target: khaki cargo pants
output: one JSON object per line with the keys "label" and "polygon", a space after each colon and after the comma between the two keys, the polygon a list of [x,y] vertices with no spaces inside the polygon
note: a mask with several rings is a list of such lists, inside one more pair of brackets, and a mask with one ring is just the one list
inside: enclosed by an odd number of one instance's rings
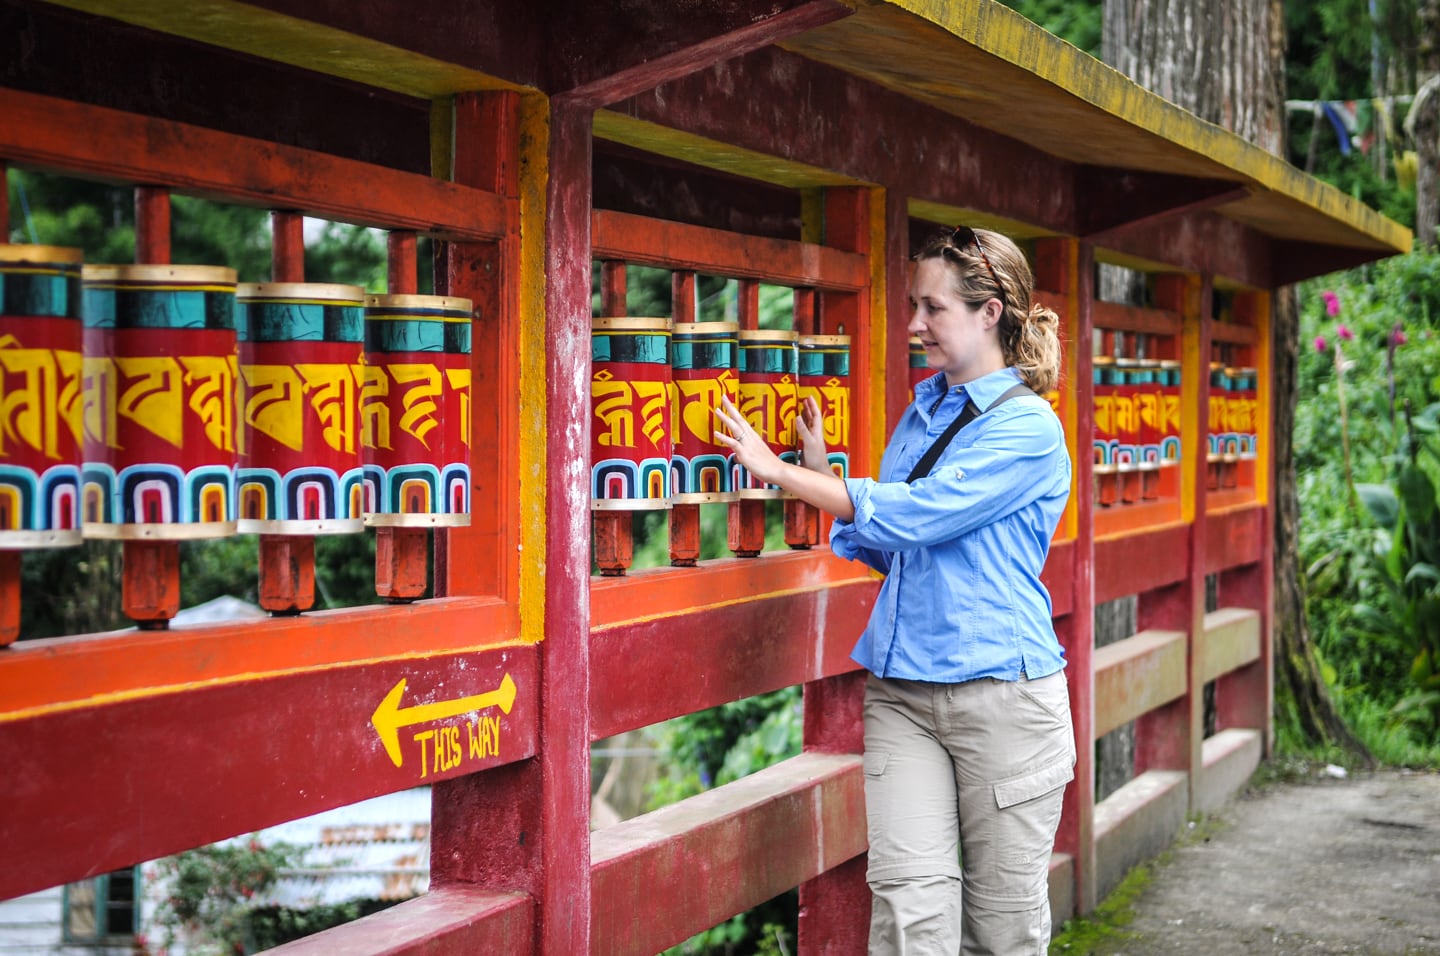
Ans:
{"label": "khaki cargo pants", "polygon": [[1048,870],[1065,785],[1073,776],[1075,749],[1064,671],[1043,678],[1013,682],[983,679],[953,685],[870,677],[866,686],[864,771],[869,839],[868,881],[872,890],[870,955],[1045,956],[1050,937]]}

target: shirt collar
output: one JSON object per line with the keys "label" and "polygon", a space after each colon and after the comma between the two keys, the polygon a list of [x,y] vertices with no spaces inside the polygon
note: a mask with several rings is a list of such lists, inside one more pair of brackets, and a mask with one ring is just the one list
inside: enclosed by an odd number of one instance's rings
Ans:
{"label": "shirt collar", "polygon": [[[1019,373],[1012,367],[1006,367],[956,387],[963,387],[968,398],[982,411],[1009,389],[1021,381]],[[917,384],[915,392],[917,402],[927,408],[939,398],[943,392],[949,390],[944,373],[938,373]]]}

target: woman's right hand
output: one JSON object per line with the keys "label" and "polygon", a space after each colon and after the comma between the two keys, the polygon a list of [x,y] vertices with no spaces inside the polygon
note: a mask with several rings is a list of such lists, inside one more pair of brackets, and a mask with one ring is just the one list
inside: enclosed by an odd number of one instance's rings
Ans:
{"label": "woman's right hand", "polygon": [[800,410],[800,414],[796,416],[795,425],[801,444],[801,462],[804,467],[825,475],[833,475],[828,460],[827,449],[824,438],[824,421],[820,407],[813,396],[806,396]]}

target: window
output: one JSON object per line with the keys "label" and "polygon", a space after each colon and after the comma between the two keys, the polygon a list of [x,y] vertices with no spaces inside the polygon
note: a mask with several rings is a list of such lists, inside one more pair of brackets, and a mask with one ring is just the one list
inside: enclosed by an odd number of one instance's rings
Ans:
{"label": "window", "polygon": [[97,943],[134,936],[137,928],[140,872],[136,866],[67,885],[64,895],[64,940],[69,943]]}

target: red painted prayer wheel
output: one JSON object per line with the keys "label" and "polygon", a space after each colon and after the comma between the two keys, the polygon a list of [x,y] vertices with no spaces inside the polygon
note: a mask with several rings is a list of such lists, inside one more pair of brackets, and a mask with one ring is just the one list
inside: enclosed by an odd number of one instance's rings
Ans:
{"label": "red painted prayer wheel", "polygon": [[360,428],[364,476],[364,524],[379,527],[450,527],[470,524],[471,340],[472,301],[458,297],[423,295],[366,295],[364,377],[360,400]]}
{"label": "red painted prayer wheel", "polygon": [[236,273],[230,268],[190,265],[108,265],[83,267],[84,371],[83,533],[86,537],[141,540],[178,540],[224,536],[235,532],[235,398],[238,369],[235,311]]}
{"label": "red painted prayer wheel", "polygon": [[1093,358],[1093,470],[1095,474],[1097,501],[1102,507],[1114,504],[1118,497],[1116,455],[1118,440],[1115,409],[1118,373],[1112,356],[1098,355]]}
{"label": "red painted prayer wheel", "polygon": [[82,331],[81,310],[81,250],[46,246],[0,244],[0,395],[5,396],[0,408],[0,549],[65,547],[81,542],[80,486],[82,459],[81,430]]}
{"label": "red painted prayer wheel", "polygon": [[[750,424],[781,460],[793,463],[797,460],[794,421],[798,406],[798,333],[786,330],[741,330],[739,334],[740,346],[740,409]],[[742,499],[779,499],[787,496],[779,487],[758,481],[742,466],[733,463],[732,477],[737,496]]]}
{"label": "red painted prayer wheel", "polygon": [[1162,466],[1178,465],[1181,459],[1181,363],[1177,360],[1161,360],[1158,378],[1163,409],[1160,442],[1160,458]]}
{"label": "red painted prayer wheel", "polygon": [[677,504],[722,502],[733,499],[728,449],[714,440],[717,421],[715,413],[723,398],[739,404],[738,354],[738,324],[726,322],[674,323],[671,345],[671,366],[673,379],[671,501]]}
{"label": "red painted prayer wheel", "polygon": [[306,283],[244,284],[237,287],[241,388],[239,426],[240,444],[237,474],[238,530],[243,533],[286,534],[337,534],[363,531],[364,493],[359,399],[364,377],[365,292],[358,286]]}
{"label": "red painted prayer wheel", "polygon": [[814,398],[820,408],[824,423],[824,437],[827,449],[827,462],[833,474],[842,478],[849,477],[849,450],[851,410],[850,337],[842,335],[806,335],[798,338],[798,398],[801,403],[808,397]]}
{"label": "red painted prayer wheel", "polygon": [[672,374],[670,351],[672,322],[669,318],[619,316],[594,318],[592,328],[592,351],[591,494],[593,510],[658,510],[670,507],[672,448],[671,396]]}

